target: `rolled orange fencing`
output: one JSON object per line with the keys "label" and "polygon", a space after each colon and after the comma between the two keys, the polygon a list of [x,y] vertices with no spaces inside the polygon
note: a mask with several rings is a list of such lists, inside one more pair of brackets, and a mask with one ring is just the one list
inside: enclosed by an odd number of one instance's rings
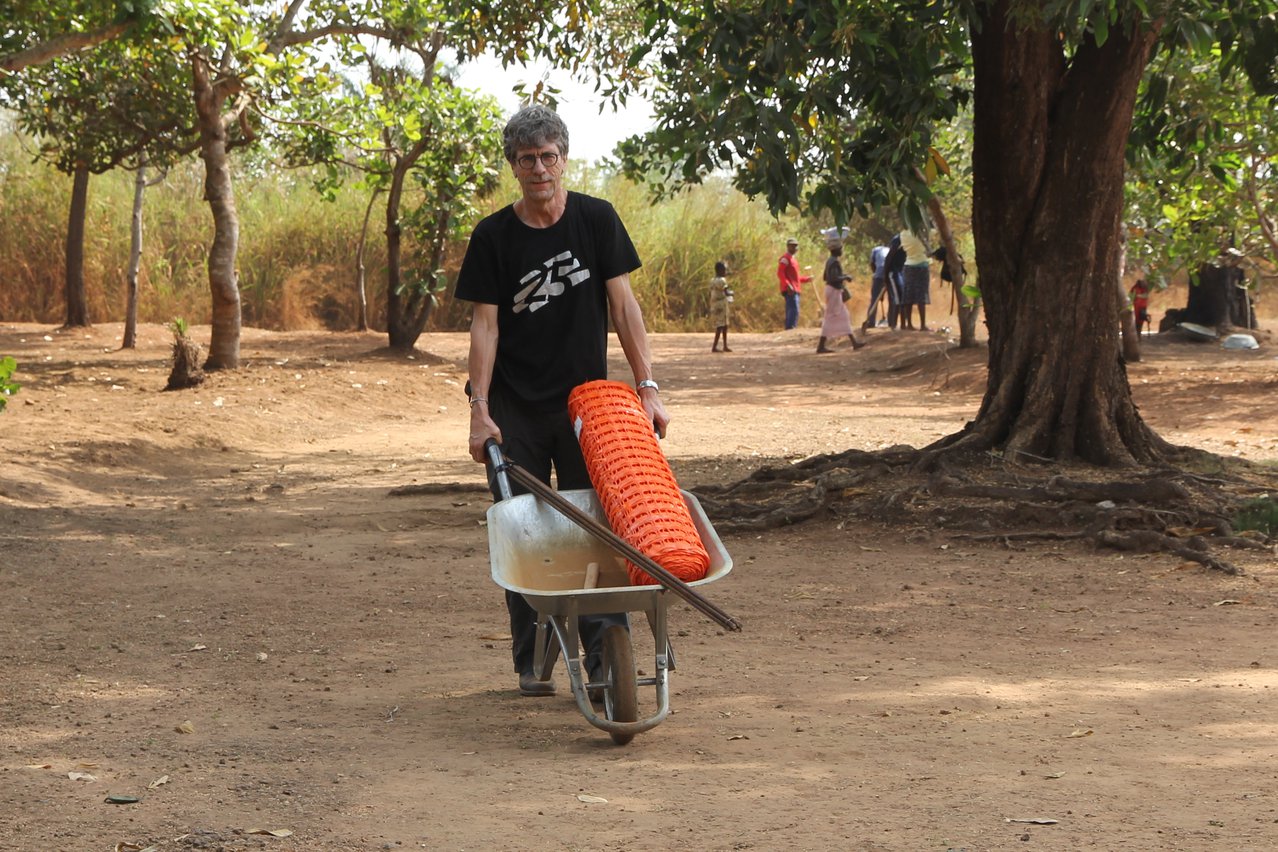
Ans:
{"label": "rolled orange fencing", "polygon": [[[709,554],[702,543],[667,460],[658,445],[651,420],[647,416],[635,391],[621,382],[597,380],[576,387],[569,396],[568,406],[591,479],[610,525],[617,534],[685,583],[705,578],[709,565]],[[632,584],[649,585],[658,582],[632,563],[627,563]]]}

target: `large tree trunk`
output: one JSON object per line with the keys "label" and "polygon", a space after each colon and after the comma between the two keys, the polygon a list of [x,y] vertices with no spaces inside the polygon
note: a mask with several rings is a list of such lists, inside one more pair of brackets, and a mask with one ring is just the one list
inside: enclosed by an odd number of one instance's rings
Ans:
{"label": "large tree trunk", "polygon": [[988,387],[976,420],[935,448],[1002,449],[1008,457],[1081,460],[1107,466],[1152,462],[1171,448],[1148,428],[1136,410],[1119,352],[1119,300],[1115,280],[1124,179],[1124,156],[1136,91],[1158,28],[1113,26],[1103,47],[1087,38],[1067,64],[1058,32],[1026,27],[1009,16],[1010,0],[1001,0],[989,7],[972,31],[975,83],[973,225],[990,346]]}
{"label": "large tree trunk", "polygon": [[202,56],[194,55],[192,59],[193,71],[193,89],[200,132],[200,155],[205,165],[205,195],[214,219],[214,238],[209,252],[208,267],[212,304],[210,349],[204,368],[210,370],[238,368],[240,358],[241,306],[236,267],[238,244],[238,220],[227,154],[227,129],[221,112],[229,91],[211,80],[209,67]]}
{"label": "large tree trunk", "polygon": [[87,166],[78,163],[73,175],[73,185],[68,222],[65,250],[65,281],[66,315],[65,327],[69,328],[90,326],[84,276],[84,242],[88,187],[90,176]]}
{"label": "large tree trunk", "polygon": [[1186,308],[1182,312],[1179,321],[1193,323],[1214,329],[1219,333],[1226,333],[1233,323],[1233,304],[1236,285],[1243,275],[1236,267],[1202,264],[1191,279]]}
{"label": "large tree trunk", "polygon": [[140,159],[136,170],[131,222],[131,243],[126,280],[127,298],[125,321],[122,345],[123,350],[136,348],[136,341],[138,302],[138,280],[142,248],[143,228],[143,199],[146,186],[146,158],[144,154]]}

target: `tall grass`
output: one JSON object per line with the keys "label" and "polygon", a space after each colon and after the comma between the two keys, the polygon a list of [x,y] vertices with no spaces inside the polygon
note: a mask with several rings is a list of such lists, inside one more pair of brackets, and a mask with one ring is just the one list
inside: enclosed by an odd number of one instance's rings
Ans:
{"label": "tall grass", "polygon": [[[645,190],[604,169],[573,164],[567,185],[610,199],[626,223],[645,265],[631,277],[650,329],[666,332],[707,329],[708,287],[716,260],[727,261],[736,295],[732,327],[742,330],[778,329],[781,311],[773,270],[787,232],[805,240],[806,259],[817,265],[823,257],[814,225],[772,218],[763,204],[746,199],[723,180],[713,179],[657,206],[651,204]],[[245,324],[270,328],[354,328],[357,313],[354,254],[368,196],[349,187],[339,191],[335,201],[322,201],[311,187],[308,172],[276,169],[257,160],[235,160],[235,192],[240,221],[239,280]],[[57,324],[64,319],[65,234],[71,179],[32,157],[33,146],[18,134],[0,135],[0,320]],[[179,315],[195,325],[211,319],[206,263],[213,223],[203,196],[203,164],[193,158],[168,172],[162,182],[147,190],[144,211],[144,242],[139,291],[139,321],[162,324]],[[90,317],[95,322],[120,322],[124,317],[133,173],[121,169],[91,179],[86,226],[85,275]],[[365,256],[370,322],[382,329],[385,273],[384,207],[374,206]],[[429,326],[435,330],[464,330],[470,309],[450,296],[465,245],[462,241],[449,247],[444,270],[448,286]],[[518,197],[518,187],[509,173],[486,207],[492,211]],[[405,266],[414,264],[412,243],[406,246]]]}

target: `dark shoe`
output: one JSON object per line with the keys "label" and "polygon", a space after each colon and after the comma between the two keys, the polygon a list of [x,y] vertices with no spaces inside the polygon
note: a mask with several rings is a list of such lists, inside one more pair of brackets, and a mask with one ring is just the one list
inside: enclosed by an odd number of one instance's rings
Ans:
{"label": "dark shoe", "polygon": [[553,696],[556,691],[555,683],[550,680],[542,681],[537,679],[532,672],[519,674],[519,691],[522,696],[540,697]]}
{"label": "dark shoe", "polygon": [[726,353],[729,353],[733,351],[725,345],[724,349],[722,351]]}
{"label": "dark shoe", "polygon": [[712,352],[716,353],[720,351],[717,347],[712,347]]}
{"label": "dark shoe", "polygon": [[857,341],[854,337],[852,340],[852,344],[854,351],[864,347],[866,344],[865,342]]}
{"label": "dark shoe", "polygon": [[818,348],[816,351],[817,354],[831,354],[834,350],[827,348]]}

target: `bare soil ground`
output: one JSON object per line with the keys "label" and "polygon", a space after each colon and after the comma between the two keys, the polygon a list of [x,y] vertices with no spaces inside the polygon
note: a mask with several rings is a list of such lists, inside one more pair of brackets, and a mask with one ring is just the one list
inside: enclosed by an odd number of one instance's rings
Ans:
{"label": "bare soil ground", "polygon": [[[673,715],[623,748],[586,723],[564,689],[548,700],[516,696],[501,594],[489,576],[481,470],[465,456],[464,335],[429,334],[414,361],[386,356],[381,336],[244,331],[244,369],[210,376],[199,389],[164,394],[170,337],[163,327],[143,327],[137,351],[119,351],[119,325],[65,332],[34,325],[0,325],[0,352],[19,359],[23,388],[0,417],[0,836],[8,849],[51,850],[524,850],[1021,850],[1267,850],[1278,848],[1278,575],[1272,553],[1230,552],[1247,576],[1231,577],[1168,556],[1109,553],[1084,544],[979,545],[912,522],[878,525],[832,518],[763,534],[725,535],[735,571],[705,591],[746,628],[729,636],[683,604],[674,609]],[[709,354],[709,335],[656,335],[658,374],[675,420],[665,446],[683,486],[730,481],[756,468],[833,450],[928,444],[974,416],[984,383],[984,352],[950,350],[939,335],[871,333],[871,347],[817,357],[813,331],[732,335],[733,354]],[[1171,441],[1271,463],[1278,457],[1278,363],[1272,343],[1254,353],[1152,339],[1129,372],[1144,416]],[[396,498],[390,490],[414,483],[457,483],[439,493]],[[640,643],[640,667],[651,671],[652,653]]]}

